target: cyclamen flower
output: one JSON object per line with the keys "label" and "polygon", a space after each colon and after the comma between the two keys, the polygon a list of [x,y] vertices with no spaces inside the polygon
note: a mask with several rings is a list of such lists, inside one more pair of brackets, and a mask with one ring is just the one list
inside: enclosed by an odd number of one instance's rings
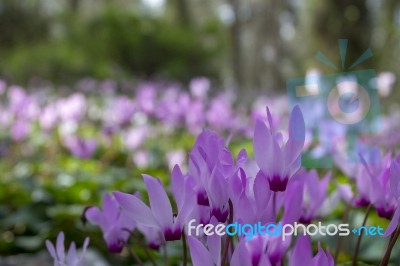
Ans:
{"label": "cyclamen flower", "polygon": [[84,242],[81,255],[78,258],[76,250],[76,246],[74,242],[71,243],[67,254],[65,254],[64,241],[64,232],[59,232],[56,242],[56,247],[48,240],[46,240],[46,245],[47,249],[51,256],[54,260],[54,266],[84,266],[84,258],[87,248],[89,244],[89,238],[87,237]]}
{"label": "cyclamen flower", "polygon": [[91,207],[86,210],[85,215],[86,219],[92,224],[100,226],[109,251],[113,253],[117,253],[121,252],[129,237],[131,232],[134,228],[135,224],[122,209],[120,209],[118,202],[107,193],[104,196],[102,209],[95,207]]}
{"label": "cyclamen flower", "polygon": [[373,157],[373,161],[369,162],[360,154],[361,160],[369,180],[364,180],[364,184],[365,183],[369,184],[370,189],[369,190],[370,195],[369,195],[371,202],[375,207],[379,216],[390,220],[393,215],[396,205],[396,198],[390,193],[390,189],[391,189],[389,180],[391,155],[390,153],[382,158],[380,152],[377,148],[373,148],[371,152]]}
{"label": "cyclamen flower", "polygon": [[95,151],[97,147],[97,143],[95,139],[84,139],[80,137],[76,136],[66,136],[64,140],[64,144],[70,151],[74,156],[78,157],[83,159],[90,158]]}
{"label": "cyclamen flower", "polygon": [[302,206],[302,211],[300,219],[300,222],[305,223],[310,223],[316,216],[327,198],[327,194],[328,184],[331,177],[331,173],[326,174],[324,178],[320,181],[317,171],[315,170],[308,172],[300,170],[298,174],[304,175],[304,179],[305,185],[303,201]]}
{"label": "cyclamen flower", "polygon": [[298,170],[301,165],[301,154],[305,139],[305,126],[303,116],[300,109],[297,105],[291,112],[289,124],[289,138],[285,144],[282,143],[282,134],[276,134],[272,121],[272,117],[268,108],[267,107],[268,126],[262,121],[257,119],[255,127],[253,145],[254,143],[254,156],[262,174],[265,175],[268,181],[270,189],[275,192],[281,191],[285,191],[289,180]]}
{"label": "cyclamen flower", "polygon": [[[165,240],[168,241],[180,240],[183,228],[183,227],[187,220],[193,208],[194,196],[192,189],[192,184],[187,179],[183,186],[183,190],[178,191],[179,195],[174,195],[176,199],[183,196],[182,205],[178,207],[178,215],[175,217],[173,213],[170,201],[162,185],[160,180],[144,174],[143,177],[148,193],[150,204],[150,208],[142,201],[133,195],[121,192],[114,192],[114,196],[121,206],[134,221],[141,225],[158,229],[163,235]],[[176,169],[174,174],[179,174],[180,170]]]}
{"label": "cyclamen flower", "polygon": [[301,266],[305,265],[310,266],[334,266],[335,264],[333,259],[328,249],[326,252],[325,252],[318,243],[318,252],[314,258],[312,255],[312,251],[311,242],[308,236],[304,236],[300,235],[297,240],[294,249],[289,258],[289,266]]}
{"label": "cyclamen flower", "polygon": [[219,222],[225,222],[228,216],[229,211],[228,204],[229,199],[228,186],[228,181],[242,164],[246,161],[247,157],[245,150],[240,151],[237,158],[236,167],[232,155],[228,148],[224,147],[223,139],[218,137],[213,131],[204,130],[199,136],[190,154],[188,177],[194,180],[197,197],[197,204],[205,206],[210,206],[211,210],[211,215],[215,216]]}

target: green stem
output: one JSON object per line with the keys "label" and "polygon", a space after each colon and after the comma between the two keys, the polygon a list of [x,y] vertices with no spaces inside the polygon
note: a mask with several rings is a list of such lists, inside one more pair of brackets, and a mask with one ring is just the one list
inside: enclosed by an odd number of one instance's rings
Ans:
{"label": "green stem", "polygon": [[183,253],[183,266],[186,266],[187,264],[187,249],[186,236],[184,231],[183,229],[182,237]]}
{"label": "green stem", "polygon": [[383,256],[381,263],[378,265],[381,266],[386,266],[388,265],[392,250],[398,239],[400,235],[400,228],[399,226],[394,234],[392,234],[391,241],[390,241],[385,253],[384,258]]}
{"label": "green stem", "polygon": [[[336,264],[341,248],[342,240],[343,238],[339,236],[338,235],[338,239],[336,244],[335,251],[334,260]],[[350,202],[350,204],[347,204],[346,207],[344,214],[342,218],[342,222],[340,223],[345,224],[347,222],[348,218],[351,208],[352,207],[351,202],[353,202],[354,197]]]}
{"label": "green stem", "polygon": [[136,261],[138,265],[143,266],[144,266],[144,265],[140,258],[139,257],[134,251],[127,243],[126,246],[126,247],[128,251],[132,258]]}
{"label": "green stem", "polygon": [[[222,255],[222,259],[221,266],[225,266],[227,264],[228,260],[228,252],[231,240],[232,240],[232,237],[230,236],[226,236],[226,239]],[[231,200],[229,200],[229,208],[230,212],[228,222],[228,224],[231,224],[233,221],[233,214],[234,216],[233,209],[233,205]]]}
{"label": "green stem", "polygon": [[[351,265],[356,266],[357,264],[357,260],[360,247],[361,245],[362,235],[360,232],[360,234],[357,241],[356,247],[353,258],[353,264]],[[363,226],[365,226],[366,223],[371,209],[372,207],[371,203],[367,208],[362,225]]]}
{"label": "green stem", "polygon": [[165,242],[163,246],[164,260],[164,265],[169,266],[168,254],[167,247],[167,242]]}

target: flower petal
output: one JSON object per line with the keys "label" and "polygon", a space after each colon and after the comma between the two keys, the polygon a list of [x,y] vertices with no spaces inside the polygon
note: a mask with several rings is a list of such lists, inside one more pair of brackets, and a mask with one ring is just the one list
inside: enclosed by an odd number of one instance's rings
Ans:
{"label": "flower petal", "polygon": [[64,238],[65,240],[64,233],[61,231],[58,235],[56,243],[56,248],[57,256],[58,260],[63,261],[64,261],[65,257]]}
{"label": "flower petal", "polygon": [[137,222],[147,226],[154,227],[159,227],[154,216],[149,207],[142,202],[139,198],[133,195],[117,191],[113,193],[114,197],[130,217],[132,219]]}
{"label": "flower petal", "polygon": [[152,213],[156,219],[162,227],[162,229],[171,228],[173,225],[173,216],[171,204],[169,199],[159,179],[156,179],[148,175],[142,174],[146,186],[149,197],[150,204]]}
{"label": "flower petal", "polygon": [[287,166],[293,163],[301,153],[304,145],[305,139],[305,124],[303,116],[301,111],[299,107],[295,106],[292,111],[290,116],[289,127],[289,138],[286,144],[285,149],[285,154],[286,166]]}
{"label": "flower petal", "polygon": [[[386,229],[384,235],[384,237],[386,237],[393,233],[396,229],[399,224],[400,218],[400,208],[398,207],[395,212],[389,225]],[[400,204],[400,201],[399,202]]]}
{"label": "flower petal", "polygon": [[214,265],[212,260],[211,257],[210,253],[199,240],[191,236],[188,236],[188,239],[193,266],[212,266]]}
{"label": "flower petal", "polygon": [[267,164],[272,158],[272,152],[273,146],[271,133],[268,129],[264,122],[258,119],[256,121],[254,133],[253,142],[254,157],[259,167],[265,174],[269,173]]}
{"label": "flower petal", "polygon": [[54,245],[48,240],[45,241],[46,247],[52,258],[53,257],[56,261],[57,257],[56,252]]}

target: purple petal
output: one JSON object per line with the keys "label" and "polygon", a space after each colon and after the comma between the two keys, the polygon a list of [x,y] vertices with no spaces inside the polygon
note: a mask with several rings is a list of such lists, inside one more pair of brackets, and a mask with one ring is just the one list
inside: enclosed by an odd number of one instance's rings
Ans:
{"label": "purple petal", "polygon": [[300,235],[297,240],[294,248],[289,260],[291,266],[296,266],[311,265],[312,255],[311,241],[310,241],[309,237],[301,235]]}
{"label": "purple petal", "polygon": [[168,197],[159,179],[156,179],[148,175],[142,175],[148,192],[151,209],[154,216],[162,227],[164,229],[171,228],[173,225],[173,217],[172,208]]}
{"label": "purple petal", "polygon": [[140,199],[133,195],[117,191],[113,193],[114,197],[130,217],[132,219],[138,223],[140,223],[150,227],[159,227],[149,207],[143,203]]}
{"label": "purple petal", "polygon": [[[215,234],[211,236],[208,236],[207,239],[207,244],[210,251],[211,256],[213,260],[216,265],[220,262],[221,256],[221,236]],[[216,218],[214,217],[212,217],[210,221],[210,224],[212,224],[215,226],[219,224]]]}
{"label": "purple petal", "polygon": [[[399,224],[400,218],[400,209],[398,206],[395,212],[389,225],[385,231],[384,236],[385,237],[386,237],[393,233],[396,229]],[[400,204],[400,201],[399,202]]]}
{"label": "purple petal", "polygon": [[185,179],[183,175],[179,166],[177,165],[176,164],[172,171],[171,184],[171,189],[177,206],[181,206],[183,205],[184,193],[184,185]]}
{"label": "purple petal", "polygon": [[105,215],[105,219],[110,223],[113,223],[116,219],[119,213],[119,206],[116,200],[112,198],[110,194],[108,193],[107,192],[104,196],[102,210]]}
{"label": "purple petal", "polygon": [[56,261],[57,257],[56,252],[54,245],[48,240],[45,241],[46,247],[52,258],[53,257]]}
{"label": "purple petal", "polygon": [[67,255],[66,261],[67,259],[67,265],[75,265],[76,259],[77,261],[76,246],[74,242],[73,241],[70,245]]}
{"label": "purple petal", "polygon": [[57,256],[60,261],[64,261],[65,257],[64,238],[65,240],[64,233],[61,231],[58,235],[56,243],[56,248]]}
{"label": "purple petal", "polygon": [[96,225],[97,225],[103,228],[105,224],[103,215],[100,210],[96,207],[91,207],[86,210],[85,215],[86,218],[91,224]]}
{"label": "purple petal", "polygon": [[289,138],[286,145],[285,149],[285,153],[286,165],[289,165],[293,163],[301,153],[304,145],[305,139],[305,125],[303,116],[301,111],[299,107],[295,106],[292,111],[290,116],[289,127]]}
{"label": "purple petal", "polygon": [[390,166],[390,185],[391,191],[393,195],[396,199],[400,197],[400,164],[393,160]]}
{"label": "purple petal", "polygon": [[214,265],[209,252],[199,240],[191,236],[188,236],[188,239],[193,266],[212,266]]}
{"label": "purple petal", "polygon": [[253,143],[254,157],[259,167],[264,173],[268,174],[268,168],[267,164],[272,158],[272,138],[271,133],[268,129],[265,123],[258,119],[257,118],[254,133]]}

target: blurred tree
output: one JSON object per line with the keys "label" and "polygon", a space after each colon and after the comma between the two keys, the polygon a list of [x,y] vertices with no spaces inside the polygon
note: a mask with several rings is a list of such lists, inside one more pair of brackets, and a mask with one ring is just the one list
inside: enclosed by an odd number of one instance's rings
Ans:
{"label": "blurred tree", "polygon": [[[349,39],[345,66],[349,67],[365,50],[371,47],[372,27],[372,22],[367,7],[367,1],[349,0],[331,0],[323,1],[312,0],[308,1],[310,13],[312,17],[309,25],[311,28],[309,39],[312,49],[309,48],[310,56],[314,61],[314,54],[319,50],[331,59],[335,63],[341,67],[338,43],[338,39]],[[374,65],[374,58],[363,63],[363,66],[370,67]]]}
{"label": "blurred tree", "polygon": [[8,0],[4,0],[0,2],[0,49],[3,51],[11,49],[18,45],[31,44],[48,38],[49,32],[49,19],[42,12],[41,1]]}

